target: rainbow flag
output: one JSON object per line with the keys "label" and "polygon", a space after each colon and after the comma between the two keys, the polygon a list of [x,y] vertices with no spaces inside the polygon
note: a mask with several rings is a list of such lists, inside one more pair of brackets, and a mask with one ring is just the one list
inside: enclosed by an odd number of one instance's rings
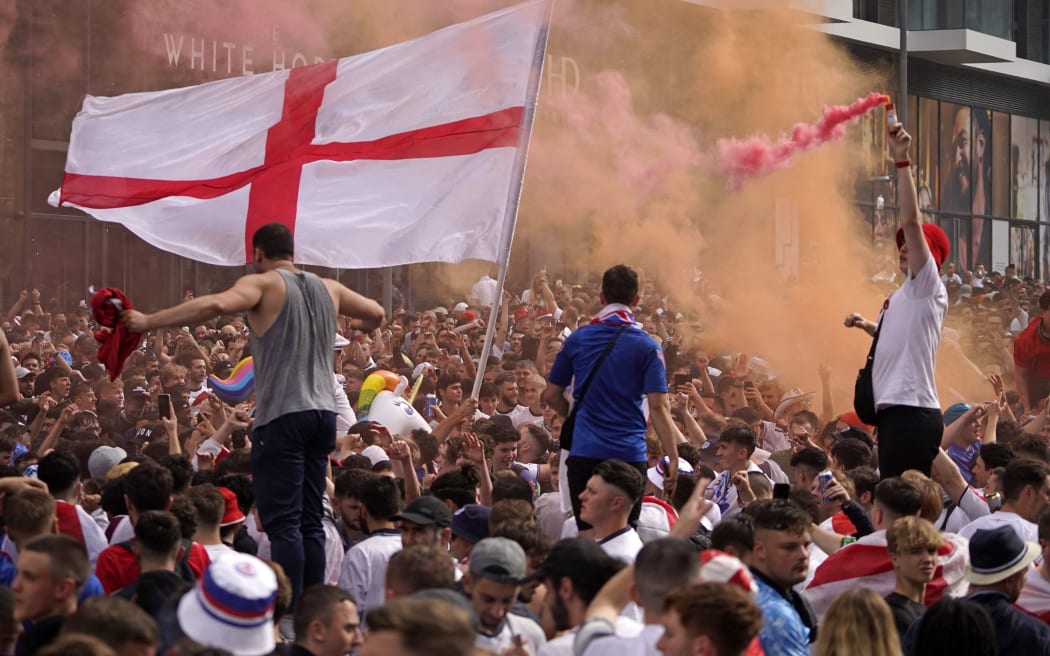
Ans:
{"label": "rainbow flag", "polygon": [[246,400],[254,392],[254,373],[253,358],[249,356],[239,362],[226,379],[221,379],[213,375],[208,376],[209,385],[215,395],[228,404],[235,405]]}

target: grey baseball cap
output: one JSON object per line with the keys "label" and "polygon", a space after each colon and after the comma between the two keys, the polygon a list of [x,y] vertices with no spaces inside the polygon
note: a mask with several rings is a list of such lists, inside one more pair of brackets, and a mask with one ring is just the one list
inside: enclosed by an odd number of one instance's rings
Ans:
{"label": "grey baseball cap", "polygon": [[526,568],[526,557],[522,548],[518,543],[506,538],[486,538],[476,544],[471,553],[469,563],[469,571],[472,576],[493,580],[498,582],[518,584],[525,578]]}

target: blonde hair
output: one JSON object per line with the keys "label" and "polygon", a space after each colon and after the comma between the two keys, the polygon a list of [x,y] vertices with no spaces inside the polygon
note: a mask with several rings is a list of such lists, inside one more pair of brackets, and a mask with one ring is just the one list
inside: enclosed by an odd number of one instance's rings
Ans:
{"label": "blonde hair", "polygon": [[870,589],[857,588],[845,591],[833,600],[822,621],[814,656],[902,656],[900,640],[890,608],[881,596]]}
{"label": "blonde hair", "polygon": [[901,474],[901,479],[914,486],[921,496],[920,517],[930,522],[936,522],[944,509],[940,485],[918,470],[908,470]]}
{"label": "blonde hair", "polygon": [[919,552],[932,548],[938,549],[945,544],[944,538],[932,523],[920,517],[912,516],[906,516],[896,520],[886,532],[887,543],[889,554],[900,555]]}

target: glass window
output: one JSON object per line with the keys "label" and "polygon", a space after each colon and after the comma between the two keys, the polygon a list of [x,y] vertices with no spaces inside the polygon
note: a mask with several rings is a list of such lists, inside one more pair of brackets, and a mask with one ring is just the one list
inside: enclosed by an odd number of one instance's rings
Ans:
{"label": "glass window", "polygon": [[1011,116],[1011,183],[1012,197],[1011,201],[1012,217],[1032,221],[1036,220],[1038,213],[1038,120],[1020,116]]}
{"label": "glass window", "polygon": [[[938,114],[939,108],[938,101],[926,98],[920,98],[918,107],[917,166],[917,189],[919,206],[921,210],[935,209],[937,205],[936,199],[937,177],[939,155]],[[924,212],[924,221],[932,221],[933,217],[931,212]]]}
{"label": "glass window", "polygon": [[1039,173],[1041,189],[1039,196],[1039,211],[1040,221],[1050,222],[1050,121],[1041,121],[1039,135]]}
{"label": "glass window", "polygon": [[1013,225],[1010,231],[1010,262],[1016,265],[1018,275],[1022,277],[1034,276],[1035,272],[1035,226]]}
{"label": "glass window", "polygon": [[1010,115],[1002,112],[995,112],[992,116],[992,130],[993,136],[990,146],[992,157],[992,168],[995,173],[991,181],[992,209],[992,215],[1005,217],[1010,215]]}

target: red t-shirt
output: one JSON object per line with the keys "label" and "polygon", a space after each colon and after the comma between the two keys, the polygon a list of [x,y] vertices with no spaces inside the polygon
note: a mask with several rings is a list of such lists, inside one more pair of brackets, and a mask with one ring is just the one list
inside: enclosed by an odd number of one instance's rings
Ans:
{"label": "red t-shirt", "polygon": [[1026,369],[1034,376],[1040,378],[1050,378],[1050,342],[1045,341],[1039,334],[1039,328],[1040,318],[1036,317],[1022,332],[1014,341],[1014,361],[1016,366]]}
{"label": "red t-shirt", "polygon": [[[101,552],[96,563],[95,572],[107,595],[128,586],[140,576],[140,566],[134,553],[130,550],[120,545],[111,545]],[[199,579],[210,562],[210,558],[205,548],[199,542],[192,542],[187,562],[195,577]]]}

